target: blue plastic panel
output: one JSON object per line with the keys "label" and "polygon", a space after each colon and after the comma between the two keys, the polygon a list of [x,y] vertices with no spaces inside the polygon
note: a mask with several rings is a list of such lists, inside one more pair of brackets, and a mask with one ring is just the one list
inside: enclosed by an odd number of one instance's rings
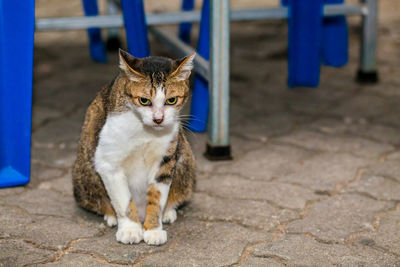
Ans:
{"label": "blue plastic panel", "polygon": [[2,0],[0,3],[0,187],[6,187],[27,184],[30,178],[30,161],[31,127],[32,85],[33,51],[34,29],[34,16],[35,0]]}
{"label": "blue plastic panel", "polygon": [[[195,77],[192,96],[191,111],[191,118],[189,122],[189,129],[195,132],[202,132],[206,131],[207,127],[208,118],[209,102],[209,95],[208,82],[197,74]],[[210,9],[209,0],[204,0],[203,3],[201,17],[199,37],[197,51],[204,59],[209,60],[210,28],[209,20],[210,14]]]}

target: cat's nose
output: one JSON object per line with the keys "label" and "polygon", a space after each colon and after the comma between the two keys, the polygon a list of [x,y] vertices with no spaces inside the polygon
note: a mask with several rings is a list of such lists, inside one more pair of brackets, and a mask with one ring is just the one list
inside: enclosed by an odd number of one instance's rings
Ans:
{"label": "cat's nose", "polygon": [[154,117],[153,122],[157,124],[161,124],[163,122],[163,118],[157,119],[156,120]]}

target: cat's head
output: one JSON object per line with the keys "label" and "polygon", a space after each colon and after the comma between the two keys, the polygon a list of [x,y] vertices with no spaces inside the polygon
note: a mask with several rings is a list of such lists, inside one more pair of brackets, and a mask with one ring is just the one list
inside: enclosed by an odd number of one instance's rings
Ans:
{"label": "cat's head", "polygon": [[155,129],[162,129],[170,126],[176,123],[178,119],[179,111],[187,100],[189,92],[188,80],[192,70],[195,53],[182,59],[174,60],[162,57],[149,57],[140,59],[136,58],[121,49],[119,55],[120,60],[119,65],[123,75],[127,80],[125,90],[132,103],[132,109],[140,115],[144,124]]}

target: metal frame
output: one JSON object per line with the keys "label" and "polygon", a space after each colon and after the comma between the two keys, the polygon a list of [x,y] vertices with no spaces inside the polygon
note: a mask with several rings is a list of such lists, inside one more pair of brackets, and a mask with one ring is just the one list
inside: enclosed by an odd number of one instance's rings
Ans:
{"label": "metal frame", "polygon": [[[96,27],[104,28],[123,27],[123,19],[121,15],[104,15],[106,16],[84,17],[47,18],[40,18],[36,19],[36,31],[59,30],[65,30],[84,29]],[[288,7],[277,7],[275,8],[253,9],[234,9],[230,11],[230,19],[234,21],[242,21],[264,19],[283,19],[288,17]],[[183,12],[176,12],[157,14],[147,13],[146,16],[147,25],[155,25],[176,24],[184,22],[199,22],[201,15],[199,11],[187,11]],[[368,9],[358,5],[343,4],[339,5],[324,5],[324,16],[349,15],[367,15]]]}
{"label": "metal frame", "polygon": [[[211,0],[210,9],[211,40],[210,44],[211,52],[210,62],[198,55],[195,59],[195,70],[202,76],[209,81],[210,93],[209,137],[206,155],[213,159],[223,159],[230,158],[229,133],[229,20],[240,21],[263,19],[284,19],[288,17],[288,7],[283,7],[260,9],[252,9],[230,10],[229,5],[230,0]],[[360,68],[361,78],[366,73],[374,77],[368,81],[377,81],[376,65],[377,21],[377,0],[360,0],[362,4],[358,5],[341,4],[324,6],[324,16],[351,15],[362,15],[362,32],[360,50]],[[175,24],[185,22],[200,22],[201,13],[197,11],[184,11],[186,12],[155,14],[145,14],[149,31],[158,39],[173,50],[179,57],[193,53],[194,49],[179,39],[173,34],[154,26],[164,24]],[[123,18],[119,15],[111,15],[107,16],[59,18],[42,18],[36,20],[36,31],[57,30],[85,29],[93,27],[110,28],[123,26]]]}

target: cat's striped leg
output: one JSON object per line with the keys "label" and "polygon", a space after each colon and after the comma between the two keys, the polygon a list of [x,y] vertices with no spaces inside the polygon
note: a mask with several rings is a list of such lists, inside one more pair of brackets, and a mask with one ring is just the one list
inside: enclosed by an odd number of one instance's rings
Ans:
{"label": "cat's striped leg", "polygon": [[115,212],[111,204],[109,199],[103,199],[102,206],[102,211],[104,215],[104,219],[106,222],[107,226],[112,227],[116,226],[117,224],[117,220]]}
{"label": "cat's striped leg", "polygon": [[143,231],[141,223],[139,222],[137,209],[135,203],[131,199],[131,195],[126,177],[123,172],[120,170],[110,172],[105,169],[98,169],[103,181],[112,205],[117,216],[118,228],[116,235],[117,242],[118,241],[125,244],[139,243],[143,238]]}
{"label": "cat's striped leg", "polygon": [[147,194],[147,201],[146,216],[145,221],[143,225],[144,229],[144,240],[147,244],[152,245],[161,245],[167,242],[167,233],[162,227],[162,216],[163,212],[168,196],[170,186],[170,182],[168,183],[164,183],[155,183],[150,185]]}

